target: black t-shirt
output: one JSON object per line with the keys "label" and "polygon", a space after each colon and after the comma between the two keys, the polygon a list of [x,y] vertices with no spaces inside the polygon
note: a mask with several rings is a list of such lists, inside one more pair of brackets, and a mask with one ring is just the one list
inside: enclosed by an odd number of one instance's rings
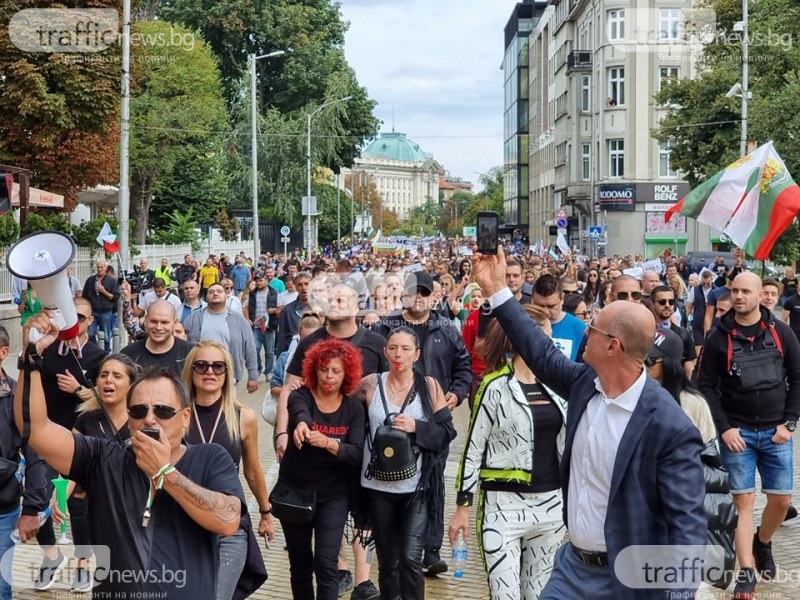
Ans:
{"label": "black t-shirt", "polygon": [[182,377],[183,370],[186,357],[193,347],[193,344],[178,338],[174,338],[174,343],[171,349],[165,353],[155,354],[146,348],[146,340],[141,340],[130,344],[124,347],[120,352],[130,357],[138,365],[144,370],[152,366],[157,365],[170,368],[178,377]]}
{"label": "black t-shirt", "polygon": [[57,374],[63,374],[68,370],[82,387],[93,387],[98,374],[99,366],[107,352],[88,340],[83,346],[79,356],[76,350],[69,348],[63,356],[59,351],[61,344],[57,342],[46,348],[43,354],[42,383],[48,413],[48,417],[51,421],[71,430],[77,417],[76,408],[81,401],[75,394],[61,391],[58,386]]}
{"label": "black t-shirt", "polygon": [[[110,548],[108,559],[110,568],[98,567],[94,576],[102,583],[94,590],[95,598],[130,597],[136,593],[161,593],[170,600],[195,600],[209,597],[209,590],[215,590],[219,565],[218,536],[195,523],[165,490],[156,493],[148,528],[143,528],[142,522],[149,486],[148,477],[136,465],[134,452],[108,440],[74,434],[75,452],[69,478],[77,482],[88,493],[90,534],[93,544]],[[201,487],[237,497],[242,501],[242,511],[246,510],[243,492],[233,461],[225,450],[216,444],[190,445],[175,466],[180,473]],[[128,596],[113,596],[121,592]]]}
{"label": "black t-shirt", "polygon": [[[381,335],[368,329],[359,344],[358,349],[362,356],[362,366],[363,376],[388,371],[388,365],[384,354],[385,340]],[[291,361],[286,372],[302,378],[302,364],[306,354],[311,347],[318,342],[326,340],[331,337],[326,327],[321,327],[305,337],[298,344]],[[343,341],[351,342],[353,336],[346,338],[339,338]]]}
{"label": "black t-shirt", "polygon": [[[241,437],[234,440],[229,436],[225,414],[221,410],[221,398],[210,406],[192,405],[202,429],[203,437],[198,430],[196,421],[193,415],[185,437],[186,441],[191,444],[214,443],[222,446],[229,454],[233,460],[238,471],[242,455],[242,442]],[[236,408],[237,416],[240,416],[240,408]]]}
{"label": "black t-shirt", "polygon": [[428,322],[427,321],[420,324],[412,324],[400,316],[399,322],[399,326],[403,326],[411,328],[415,333],[419,342],[420,349],[424,349],[427,338],[429,334]]}
{"label": "black t-shirt", "polygon": [[800,340],[800,295],[795,294],[787,300],[783,305],[783,310],[789,311],[789,325],[791,329]]}
{"label": "black t-shirt", "polygon": [[[74,424],[74,429],[86,436],[116,441],[116,438],[113,432],[101,410],[90,411],[79,415]],[[130,433],[127,421],[119,431],[120,437],[124,440],[130,439]]]}
{"label": "black t-shirt", "polygon": [[682,361],[683,363],[697,359],[697,352],[696,354],[694,339],[692,333],[687,329],[679,326],[673,323],[670,323],[669,327],[671,331],[675,333],[680,337],[683,344],[683,348]]}
{"label": "black t-shirt", "polygon": [[[301,488],[315,488],[319,498],[325,500],[347,494],[361,465],[365,437],[366,411],[363,403],[345,396],[338,410],[332,413],[324,413],[319,410],[308,388],[300,388],[289,395],[288,403],[290,416],[288,429],[289,441],[285,454],[280,463],[279,477]],[[337,440],[341,444],[338,456],[334,456],[326,450],[306,444],[300,449],[293,443],[294,430],[300,420],[298,413],[310,415],[309,429],[319,431],[329,437]]]}
{"label": "black t-shirt", "polygon": [[794,295],[797,291],[798,285],[799,285],[797,276],[791,279],[784,277],[781,281],[783,288],[782,292],[782,296],[787,297]]}

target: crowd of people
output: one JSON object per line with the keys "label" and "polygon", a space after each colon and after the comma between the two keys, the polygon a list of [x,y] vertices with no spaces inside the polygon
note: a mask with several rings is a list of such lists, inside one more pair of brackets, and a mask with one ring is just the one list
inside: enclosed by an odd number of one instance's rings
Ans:
{"label": "crowd of people", "polygon": [[[73,285],[79,337],[65,342],[27,284],[18,285],[24,338],[19,384],[2,372],[0,439],[3,459],[28,461],[24,478],[6,482],[13,498],[0,516],[0,540],[18,525],[23,541],[36,537],[44,555],[34,586],[43,591],[55,584],[67,561],[55,543],[54,525],[70,518],[78,560],[71,584],[73,591],[94,590],[95,597],[160,590],[172,598],[243,598],[263,584],[266,574],[257,535],[272,540],[278,520],[285,537],[293,599],[331,600],[350,592],[351,600],[425,598],[425,577],[447,572],[443,537],[467,539],[474,521],[491,598],[662,598],[663,590],[631,589],[617,574],[629,546],[723,547],[725,575],[707,581],[722,588],[735,580],[734,598],[753,599],[757,581],[777,576],[770,542],[783,520],[797,514],[792,506],[793,434],[800,411],[800,296],[793,270],[779,281],[747,272],[740,251],[729,266],[721,258],[692,272],[684,258],[538,256],[530,252],[475,256],[458,241],[443,240],[384,257],[358,248],[344,255],[231,257],[209,255],[202,266],[188,254],[180,265],[139,263],[137,286],[114,277],[103,259],[83,286]],[[269,491],[259,459],[258,416],[236,398],[237,385],[254,394],[265,379],[269,383],[261,415],[270,425],[280,475]],[[461,451],[454,514],[445,516],[445,467],[450,449]],[[53,477],[68,476],[68,516],[54,504],[51,517],[40,528],[36,515],[50,504]],[[754,527],[755,471],[768,498],[758,528]],[[465,439],[454,442],[453,411],[471,411]],[[93,546],[111,548],[106,570],[89,568]],[[110,355],[116,323],[126,328],[131,343]],[[701,580],[683,580],[673,591],[691,593]],[[0,360],[8,356],[8,333],[0,329]],[[256,502],[248,507],[239,477],[240,470]],[[125,579],[121,573],[156,573],[144,582]],[[378,568],[376,587],[368,559],[374,546]],[[11,597],[11,588],[0,584],[0,600]]]}

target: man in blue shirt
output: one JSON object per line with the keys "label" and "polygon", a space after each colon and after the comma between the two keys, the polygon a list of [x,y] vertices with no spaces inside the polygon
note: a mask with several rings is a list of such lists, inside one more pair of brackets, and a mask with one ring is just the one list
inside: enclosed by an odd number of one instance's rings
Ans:
{"label": "man in blue shirt", "polygon": [[237,296],[246,288],[251,276],[251,272],[249,268],[244,265],[241,258],[237,257],[235,260],[235,264],[232,268],[229,276],[232,280],[234,284],[234,291]]}
{"label": "man in blue shirt", "polygon": [[546,309],[548,312],[552,327],[552,340],[556,347],[560,349],[562,353],[573,361],[577,359],[579,348],[585,332],[585,324],[579,319],[563,311],[563,303],[564,295],[559,281],[551,275],[546,274],[539,277],[535,282],[532,299],[533,303]]}

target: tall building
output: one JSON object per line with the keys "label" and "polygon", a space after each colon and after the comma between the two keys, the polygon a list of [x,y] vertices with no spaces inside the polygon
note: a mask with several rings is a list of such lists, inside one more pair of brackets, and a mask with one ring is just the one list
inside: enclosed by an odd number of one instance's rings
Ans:
{"label": "tall building", "polygon": [[[370,177],[382,199],[384,207],[396,213],[400,219],[407,219],[411,209],[425,204],[428,199],[438,203],[439,197],[439,182],[446,172],[432,156],[424,152],[418,144],[403,133],[393,131],[382,134],[370,143],[356,160],[352,171],[365,173]],[[351,171],[343,169],[343,173]]]}
{"label": "tall building", "polygon": [[[670,143],[660,143],[650,135],[666,111],[653,96],[671,82],[692,75],[699,48],[684,41],[683,30],[691,0],[552,0],[529,37],[530,89],[530,239],[554,243],[552,233],[559,211],[566,213],[569,243],[591,253],[623,254],[640,253],[652,258],[668,247],[682,255],[688,249],[705,249],[710,241],[708,228],[680,216],[665,224],[663,216],[667,208],[688,192],[688,186],[670,163]],[[601,239],[591,239],[589,226],[601,226]]]}
{"label": "tall building", "polygon": [[504,36],[504,56],[502,66],[504,78],[504,223],[501,228],[505,234],[527,235],[529,214],[528,124],[529,62],[528,39],[539,18],[547,6],[547,1],[535,2],[531,0],[525,0],[515,6],[505,27]]}

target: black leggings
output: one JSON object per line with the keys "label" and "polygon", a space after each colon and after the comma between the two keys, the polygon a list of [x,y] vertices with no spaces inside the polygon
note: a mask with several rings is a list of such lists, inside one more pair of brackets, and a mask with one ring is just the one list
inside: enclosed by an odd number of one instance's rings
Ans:
{"label": "black leggings", "polygon": [[[337,561],[349,505],[347,493],[342,496],[324,501],[318,501],[314,521],[307,525],[298,525],[281,522],[285,537],[290,562],[292,595],[294,600],[315,600],[312,582],[312,575],[316,574],[317,591],[316,600],[336,600],[338,596],[338,576]],[[313,549],[311,543],[313,533],[315,545]]]}
{"label": "black leggings", "polygon": [[[88,497],[76,498],[74,494],[68,499],[68,509],[70,517],[70,523],[72,528],[73,540],[75,547],[75,558],[79,559],[83,558],[88,559],[92,557],[92,553],[88,513]],[[76,491],[81,489],[77,487]]]}
{"label": "black leggings", "polygon": [[379,584],[382,600],[425,600],[425,587],[422,567],[423,553],[427,527],[427,513],[425,501],[422,492],[411,502],[412,494],[398,494],[375,491],[370,491],[370,514],[379,565]]}

